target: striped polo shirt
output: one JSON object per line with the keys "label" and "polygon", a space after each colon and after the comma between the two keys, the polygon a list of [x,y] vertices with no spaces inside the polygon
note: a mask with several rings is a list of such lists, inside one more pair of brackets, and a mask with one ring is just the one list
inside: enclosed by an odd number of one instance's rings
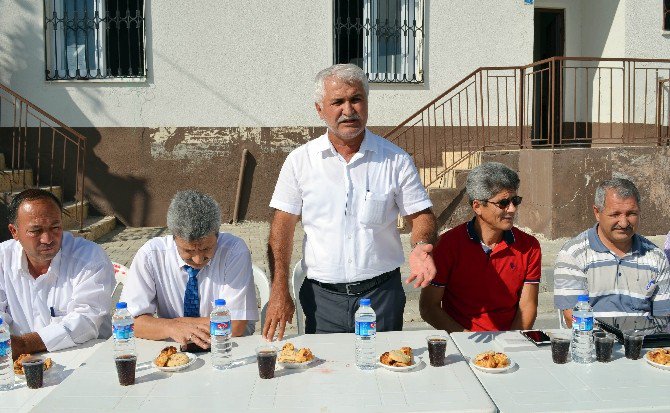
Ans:
{"label": "striped polo shirt", "polygon": [[554,296],[555,306],[560,309],[569,309],[574,307],[580,294],[588,294],[590,304],[593,308],[596,317],[614,317],[627,315],[656,316],[670,313],[670,266],[664,252],[645,237],[634,234],[631,251],[621,258],[608,249],[598,237],[597,224],[569,241],[563,246],[556,259],[554,273]]}

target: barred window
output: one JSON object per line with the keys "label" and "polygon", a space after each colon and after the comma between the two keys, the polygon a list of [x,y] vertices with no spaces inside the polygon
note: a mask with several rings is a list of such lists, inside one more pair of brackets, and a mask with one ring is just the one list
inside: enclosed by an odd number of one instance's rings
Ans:
{"label": "barred window", "polygon": [[663,30],[670,31],[670,0],[663,0]]}
{"label": "barred window", "polygon": [[354,63],[365,71],[370,82],[409,83],[419,83],[423,81],[423,57],[424,35],[423,31],[424,11],[424,0],[334,0],[334,63]]}
{"label": "barred window", "polygon": [[46,80],[80,80],[126,78],[142,78],[146,77],[145,46],[144,0],[45,0],[45,17],[44,21],[45,39]]}

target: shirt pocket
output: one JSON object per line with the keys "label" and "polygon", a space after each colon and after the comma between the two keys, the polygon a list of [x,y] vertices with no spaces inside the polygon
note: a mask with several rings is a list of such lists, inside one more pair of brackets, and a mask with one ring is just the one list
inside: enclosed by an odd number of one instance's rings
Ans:
{"label": "shirt pocket", "polygon": [[376,227],[384,225],[387,221],[387,205],[390,194],[383,194],[367,191],[362,198],[362,202],[360,207],[359,222],[365,227]]}

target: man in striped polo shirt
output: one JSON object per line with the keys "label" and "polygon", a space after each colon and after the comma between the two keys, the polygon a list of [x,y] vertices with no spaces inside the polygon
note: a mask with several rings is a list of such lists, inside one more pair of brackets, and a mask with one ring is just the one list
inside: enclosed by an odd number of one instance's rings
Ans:
{"label": "man in striped polo shirt", "polygon": [[572,325],[572,310],[579,295],[587,294],[596,317],[614,317],[630,315],[645,316],[658,316],[670,313],[670,266],[663,251],[644,237],[636,234],[640,217],[640,195],[634,184],[627,179],[613,178],[600,184],[596,190],[594,212],[597,224],[570,240],[563,246],[556,259],[554,274],[554,299],[556,307],[562,310],[568,326]]}

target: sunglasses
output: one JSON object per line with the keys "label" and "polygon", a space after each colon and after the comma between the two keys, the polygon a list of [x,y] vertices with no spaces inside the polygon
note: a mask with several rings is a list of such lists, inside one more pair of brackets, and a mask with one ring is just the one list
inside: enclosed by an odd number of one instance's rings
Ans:
{"label": "sunglasses", "polygon": [[491,203],[495,205],[499,208],[504,210],[508,208],[510,204],[513,204],[515,207],[520,205],[521,203],[523,198],[520,196],[512,196],[514,197],[502,199],[498,201],[495,202],[490,200],[480,200],[481,202],[488,203],[486,202]]}

